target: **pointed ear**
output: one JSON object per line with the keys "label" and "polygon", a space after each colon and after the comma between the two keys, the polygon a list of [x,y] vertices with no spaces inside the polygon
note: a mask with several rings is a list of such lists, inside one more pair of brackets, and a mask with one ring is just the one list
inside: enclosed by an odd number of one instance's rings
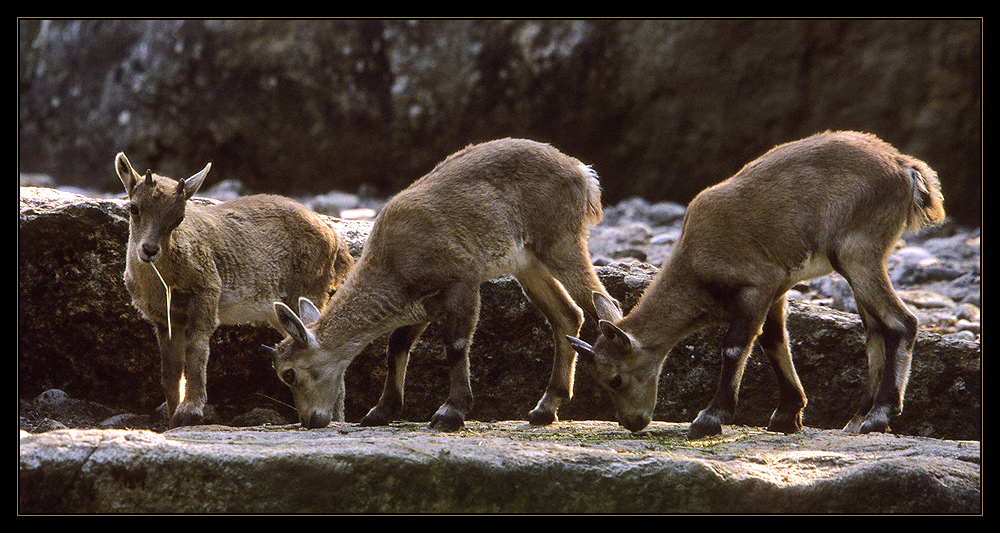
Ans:
{"label": "pointed ear", "polygon": [[577,338],[567,335],[565,336],[570,345],[577,353],[584,364],[593,364],[596,359],[596,355],[591,346],[587,343]]}
{"label": "pointed ear", "polygon": [[305,297],[299,297],[299,316],[302,322],[306,324],[311,324],[318,320],[321,313],[315,304]]}
{"label": "pointed ear", "polygon": [[199,190],[203,183],[205,178],[211,167],[211,163],[208,163],[201,171],[186,179],[178,180],[177,193],[185,195],[185,199],[189,199]]}
{"label": "pointed ear", "polygon": [[288,306],[281,302],[274,302],[274,309],[281,327],[298,343],[302,345],[309,346],[315,344],[315,338],[302,321]]}
{"label": "pointed ear", "polygon": [[115,161],[115,166],[116,172],[122,182],[127,194],[131,197],[132,190],[140,177],[134,170],[130,163],[130,162],[123,152],[119,152],[116,156]]}
{"label": "pointed ear", "polygon": [[631,336],[614,324],[606,320],[601,320],[598,324],[602,334],[609,340],[619,345],[627,351],[632,351],[636,346],[636,345]]}
{"label": "pointed ear", "polygon": [[623,316],[620,304],[613,298],[606,294],[594,291],[593,296],[593,300],[599,319],[611,322],[618,322]]}

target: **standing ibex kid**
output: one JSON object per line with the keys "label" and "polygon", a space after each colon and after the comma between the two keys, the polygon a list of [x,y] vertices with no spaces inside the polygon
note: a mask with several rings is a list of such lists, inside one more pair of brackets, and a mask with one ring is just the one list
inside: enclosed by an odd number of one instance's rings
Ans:
{"label": "standing ibex kid", "polygon": [[278,346],[274,364],[279,377],[291,388],[303,427],[324,427],[333,419],[333,400],[341,394],[344,370],[364,347],[382,335],[390,333],[386,353],[388,372],[380,402],[361,420],[363,425],[385,425],[398,415],[403,403],[403,385],[409,349],[431,320],[444,318],[444,344],[450,368],[450,395],[431,420],[431,426],[445,431],[461,428],[473,402],[469,379],[469,350],[480,307],[480,284],[502,274],[513,274],[530,301],[543,312],[554,332],[555,356],[547,390],[529,416],[532,424],[547,424],[555,420],[560,403],[572,395],[575,354],[566,337],[578,335],[585,312],[596,319],[591,293],[605,293],[591,266],[586,244],[589,228],[601,219],[600,192],[596,176],[587,166],[547,145],[525,140],[503,139],[468,147],[452,155],[392,199],[378,215],[358,263],[321,315],[303,300],[298,315],[282,303],[275,304],[284,329],[291,335]]}
{"label": "standing ibex kid", "polygon": [[[287,198],[270,195],[246,196],[215,205],[203,205],[188,201],[201,186],[211,165],[189,178],[177,181],[148,172],[140,177],[123,153],[118,153],[114,165],[129,197],[130,229],[124,278],[134,306],[154,325],[161,356],[161,384],[165,393],[170,427],[201,423],[206,400],[206,366],[209,355],[209,338],[219,324],[266,323],[280,330],[273,308],[273,301],[295,302],[300,297],[310,297],[322,306],[354,262],[339,236],[314,213]],[[185,390],[181,391],[182,378],[186,381]]]}
{"label": "standing ibex kid", "polygon": [[625,316],[601,294],[594,294],[601,334],[593,346],[571,338],[584,366],[611,393],[621,425],[634,432],[648,425],[655,406],[659,371],[671,347],[687,335],[708,325],[728,324],[723,340],[721,380],[715,397],[690,425],[689,438],[718,434],[734,413],[742,371],[755,338],[779,375],[779,400],[768,429],[783,432],[799,431],[806,398],[792,363],[785,324],[787,291],[795,284],[836,270],[851,285],[866,332],[870,383],[863,403],[845,430],[864,433],[887,430],[890,416],[901,414],[918,322],[894,293],[885,269],[886,258],[901,233],[943,220],[944,212],[937,174],[924,163],[902,153],[872,135],[852,132],[827,132],[776,147],[738,172],[735,176],[700,193],[688,206],[681,236],[668,263],[660,271],[635,307]]}

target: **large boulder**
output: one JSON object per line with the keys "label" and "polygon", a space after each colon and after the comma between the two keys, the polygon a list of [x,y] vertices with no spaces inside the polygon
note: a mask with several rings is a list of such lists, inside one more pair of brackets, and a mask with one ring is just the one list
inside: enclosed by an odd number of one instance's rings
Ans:
{"label": "large boulder", "polygon": [[979,226],[982,165],[982,21],[974,19],[526,20],[255,20],[19,19],[18,160],[22,172],[49,174],[59,183],[108,190],[120,188],[110,163],[118,150],[163,175],[189,175],[212,160],[214,179],[238,178],[256,192],[313,193],[373,186],[387,196],[421,175],[445,156],[466,145],[504,136],[524,136],[548,142],[596,167],[609,203],[634,195],[686,204],[700,189],[725,178],[773,146],[828,129],[857,129],[873,132],[904,151],[927,161],[941,176],[949,213],[965,226]]}
{"label": "large boulder", "polygon": [[[53,388],[75,398],[140,413],[150,413],[164,400],[159,382],[159,359],[152,329],[131,306],[122,278],[128,230],[126,202],[118,199],[97,199],[39,188],[21,188],[18,243],[18,394],[26,402]],[[471,355],[472,385],[477,402],[469,418],[482,421],[523,420],[543,392],[551,367],[551,330],[512,278],[500,278],[483,285],[481,315]],[[810,400],[803,417],[807,426],[826,429],[842,427],[853,413],[867,374],[861,323],[856,315],[793,302],[788,324],[796,365]],[[954,439],[981,440],[981,344],[923,332],[918,337],[905,412],[891,423],[896,433]],[[288,422],[295,421],[290,392],[276,377],[260,345],[277,343],[281,334],[262,326],[222,326],[212,338],[208,383],[209,400],[222,422],[258,407],[276,409]],[[720,365],[719,351],[721,331],[712,329],[690,336],[675,347],[663,369],[656,420],[687,423],[706,405],[714,391]],[[439,325],[434,324],[415,346],[407,376],[405,420],[427,421],[447,395],[447,365],[443,360]],[[347,421],[358,421],[376,401],[385,375],[384,338],[364,350],[347,372]],[[764,427],[776,401],[775,381],[768,363],[758,354],[750,358],[734,423]],[[597,268],[609,292],[630,308],[655,274],[655,268],[641,262],[623,262]],[[560,410],[562,420],[615,420],[609,397],[582,371],[577,376],[575,398]],[[367,234],[368,223],[326,218],[358,254]],[[593,334],[593,324],[585,325],[585,335]]]}

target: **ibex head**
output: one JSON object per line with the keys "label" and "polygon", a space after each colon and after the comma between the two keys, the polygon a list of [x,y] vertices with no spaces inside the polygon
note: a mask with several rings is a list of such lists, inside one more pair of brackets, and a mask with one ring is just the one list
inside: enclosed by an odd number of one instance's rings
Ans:
{"label": "ibex head", "polygon": [[320,316],[318,308],[308,299],[300,297],[298,314],[282,302],[275,302],[274,307],[280,326],[289,334],[272,352],[274,368],[280,380],[290,388],[302,427],[309,429],[326,427],[332,420],[343,420],[343,376],[350,359],[340,359],[329,356],[329,351],[320,346],[311,328]]}
{"label": "ibex head", "polygon": [[652,350],[645,349],[639,341],[615,325],[622,320],[622,312],[617,303],[601,293],[594,292],[594,299],[599,319],[600,335],[593,346],[574,337],[566,337],[578,354],[581,365],[611,396],[616,410],[619,423],[628,430],[638,432],[649,424],[656,404],[658,378],[663,360]]}
{"label": "ibex head", "polygon": [[154,174],[148,169],[143,177],[135,171],[124,153],[118,153],[115,161],[116,171],[122,182],[129,198],[130,222],[130,239],[134,244],[138,258],[145,262],[153,262],[158,258],[171,233],[183,221],[186,201],[192,197],[201,186],[211,166],[210,162],[204,169],[189,178],[177,181]]}

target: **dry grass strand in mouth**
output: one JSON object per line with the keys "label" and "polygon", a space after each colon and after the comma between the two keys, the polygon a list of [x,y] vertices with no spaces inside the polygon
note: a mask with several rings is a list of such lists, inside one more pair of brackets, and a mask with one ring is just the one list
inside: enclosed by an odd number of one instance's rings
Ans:
{"label": "dry grass strand in mouth", "polygon": [[168,330],[168,340],[172,340],[172,332],[170,312],[171,306],[171,292],[170,288],[165,281],[153,262],[149,263],[165,288],[166,300],[166,310]]}

